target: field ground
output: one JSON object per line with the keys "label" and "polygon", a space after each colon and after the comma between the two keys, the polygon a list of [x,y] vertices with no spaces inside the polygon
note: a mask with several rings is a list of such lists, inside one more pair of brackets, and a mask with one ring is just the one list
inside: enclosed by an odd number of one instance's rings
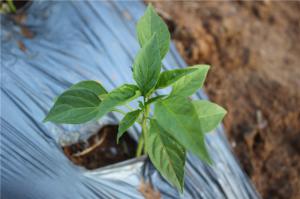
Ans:
{"label": "field ground", "polygon": [[211,64],[212,68],[207,79],[205,89],[211,100],[225,107],[229,112],[224,122],[227,134],[234,151],[245,171],[250,177],[263,198],[282,199],[295,199],[300,198],[300,71],[300,2],[273,2],[269,1],[255,2],[154,2],[152,2],[167,22],[173,38],[179,51],[189,65],[201,63]]}

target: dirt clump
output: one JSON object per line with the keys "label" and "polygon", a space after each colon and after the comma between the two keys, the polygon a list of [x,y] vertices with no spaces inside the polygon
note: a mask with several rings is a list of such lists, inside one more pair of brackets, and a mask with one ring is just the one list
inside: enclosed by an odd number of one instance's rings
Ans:
{"label": "dirt clump", "polygon": [[228,110],[228,114],[224,122],[227,134],[235,152],[241,164],[263,198],[282,199],[300,199],[300,68],[300,2],[273,2],[269,1],[253,2],[169,2],[154,2],[153,3],[162,17],[166,20],[177,48],[187,63],[191,65],[201,63],[211,64],[212,67],[205,85],[205,89],[211,100],[223,106]]}

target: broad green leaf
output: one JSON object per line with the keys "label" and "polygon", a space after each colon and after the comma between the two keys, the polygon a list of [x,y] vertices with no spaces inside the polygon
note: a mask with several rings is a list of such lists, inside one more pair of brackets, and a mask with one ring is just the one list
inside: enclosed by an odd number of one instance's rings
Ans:
{"label": "broad green leaf", "polygon": [[117,143],[119,142],[119,138],[125,133],[127,129],[133,125],[138,118],[141,112],[141,110],[136,110],[131,112],[130,112],[126,114],[119,124],[118,132],[117,137]]}
{"label": "broad green leaf", "polygon": [[143,47],[139,52],[136,57],[133,66],[133,77],[137,83],[137,84],[141,91],[143,96],[146,96],[155,86],[158,80],[160,71],[161,69],[161,64],[159,52],[158,47],[158,43],[155,33],[151,38]]}
{"label": "broad green leaf", "polygon": [[159,79],[156,85],[157,90],[158,89],[167,87],[171,85],[182,77],[196,70],[197,70],[197,68],[189,67],[188,68],[180,69],[171,70],[162,72],[159,77]]}
{"label": "broad green leaf", "polygon": [[209,132],[216,128],[219,123],[221,122],[224,117],[226,113],[226,110],[218,105],[214,103],[208,101],[202,100],[194,100],[196,101],[192,101],[198,115],[198,117],[200,121],[202,132]]}
{"label": "broad green leaf", "polygon": [[177,187],[179,190],[183,191],[184,177],[184,169],[186,154],[184,147],[180,144],[167,132],[161,127],[159,125],[156,120],[152,119],[150,121],[150,128],[147,134],[147,138],[145,139],[146,143],[146,150],[151,160],[151,161],[161,174],[163,176],[173,185]]}
{"label": "broad green leaf", "polygon": [[56,123],[73,124],[77,124],[86,122],[96,117],[98,111],[98,107],[101,101],[94,93],[86,89],[71,89],[66,91],[58,97],[54,105],[44,120],[44,122],[49,121]]}
{"label": "broad green leaf", "polygon": [[197,113],[193,105],[189,100],[184,97],[178,96],[172,96],[168,98],[159,101],[155,104],[154,115],[158,122],[165,130],[173,135],[175,139],[179,142],[185,147],[203,160],[209,163],[212,162],[210,158],[205,145],[204,134],[201,130],[201,126],[198,117]]}
{"label": "broad green leaf", "polygon": [[125,84],[121,86],[108,93],[101,103],[98,110],[99,110],[97,114],[97,118],[99,118],[101,117],[112,110],[115,107],[126,103],[140,96],[140,93],[137,86],[128,84]]}
{"label": "broad green leaf", "polygon": [[78,89],[78,88],[82,89],[86,89],[92,92],[96,95],[99,96],[105,94],[107,94],[107,91],[106,90],[99,82],[90,80],[85,80],[87,81],[82,81],[77,83],[73,85],[70,89]]}
{"label": "broad green leaf", "polygon": [[173,88],[171,94],[171,95],[184,96],[189,96],[193,94],[199,89],[202,87],[206,77],[209,67],[208,65],[198,65],[190,67],[191,68],[198,69],[188,74],[181,78],[175,83],[173,84]]}
{"label": "broad green leaf", "polygon": [[157,36],[161,60],[164,58],[167,53],[169,49],[170,41],[170,34],[167,26],[164,22],[157,14],[154,9],[152,5],[150,4],[147,8],[147,9],[143,17],[138,21],[137,26],[137,34],[139,42],[141,46],[141,47],[145,46],[148,41],[150,40],[152,36],[156,33]]}

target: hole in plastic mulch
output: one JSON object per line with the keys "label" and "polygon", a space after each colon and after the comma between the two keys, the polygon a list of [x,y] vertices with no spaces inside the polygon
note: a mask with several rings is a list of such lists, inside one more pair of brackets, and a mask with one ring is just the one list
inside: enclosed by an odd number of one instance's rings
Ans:
{"label": "hole in plastic mulch", "polygon": [[74,164],[85,167],[85,168],[90,170],[95,169],[112,164],[130,159],[135,157],[137,145],[136,141],[130,137],[128,133],[125,133],[120,139],[118,145],[116,142],[118,127],[117,125],[106,125],[101,128],[97,133],[92,135],[85,141],[79,141],[76,143],[67,146],[63,146],[62,148],[65,154]]}

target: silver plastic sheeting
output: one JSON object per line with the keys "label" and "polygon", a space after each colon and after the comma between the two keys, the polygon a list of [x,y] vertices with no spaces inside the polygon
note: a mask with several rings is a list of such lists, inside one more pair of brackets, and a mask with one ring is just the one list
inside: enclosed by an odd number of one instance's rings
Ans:
{"label": "silver plastic sheeting", "polygon": [[[132,83],[131,70],[131,64],[139,48],[135,35],[135,23],[143,14],[146,6],[141,2],[108,1],[110,2],[33,2],[29,9],[26,24],[36,35],[33,39],[26,38],[20,34],[20,28],[5,17],[1,17],[1,195],[2,199],[54,199],[143,198],[142,194],[138,190],[142,178],[153,183],[154,188],[159,190],[163,198],[197,198],[214,199],[218,198],[241,199],[260,198],[235,160],[223,132],[222,127],[207,136],[207,146],[215,163],[212,167],[204,165],[199,159],[192,155],[188,155],[185,171],[185,184],[184,193],[180,194],[164,180],[145,157],[134,159],[110,166],[91,171],[74,165],[64,156],[59,144],[86,138],[89,133],[105,124],[115,124],[121,119],[120,115],[110,114],[99,121],[81,125],[57,125],[50,123],[43,124],[42,120],[51,106],[55,97],[74,83],[87,79],[98,80],[109,90],[124,83]],[[176,50],[172,44],[171,49],[164,61],[165,68],[170,69],[186,66]],[[136,140],[141,129],[137,125],[130,129],[131,134]],[[24,53],[17,45],[21,40],[27,49]],[[197,98],[207,98],[202,91],[193,97]]]}

